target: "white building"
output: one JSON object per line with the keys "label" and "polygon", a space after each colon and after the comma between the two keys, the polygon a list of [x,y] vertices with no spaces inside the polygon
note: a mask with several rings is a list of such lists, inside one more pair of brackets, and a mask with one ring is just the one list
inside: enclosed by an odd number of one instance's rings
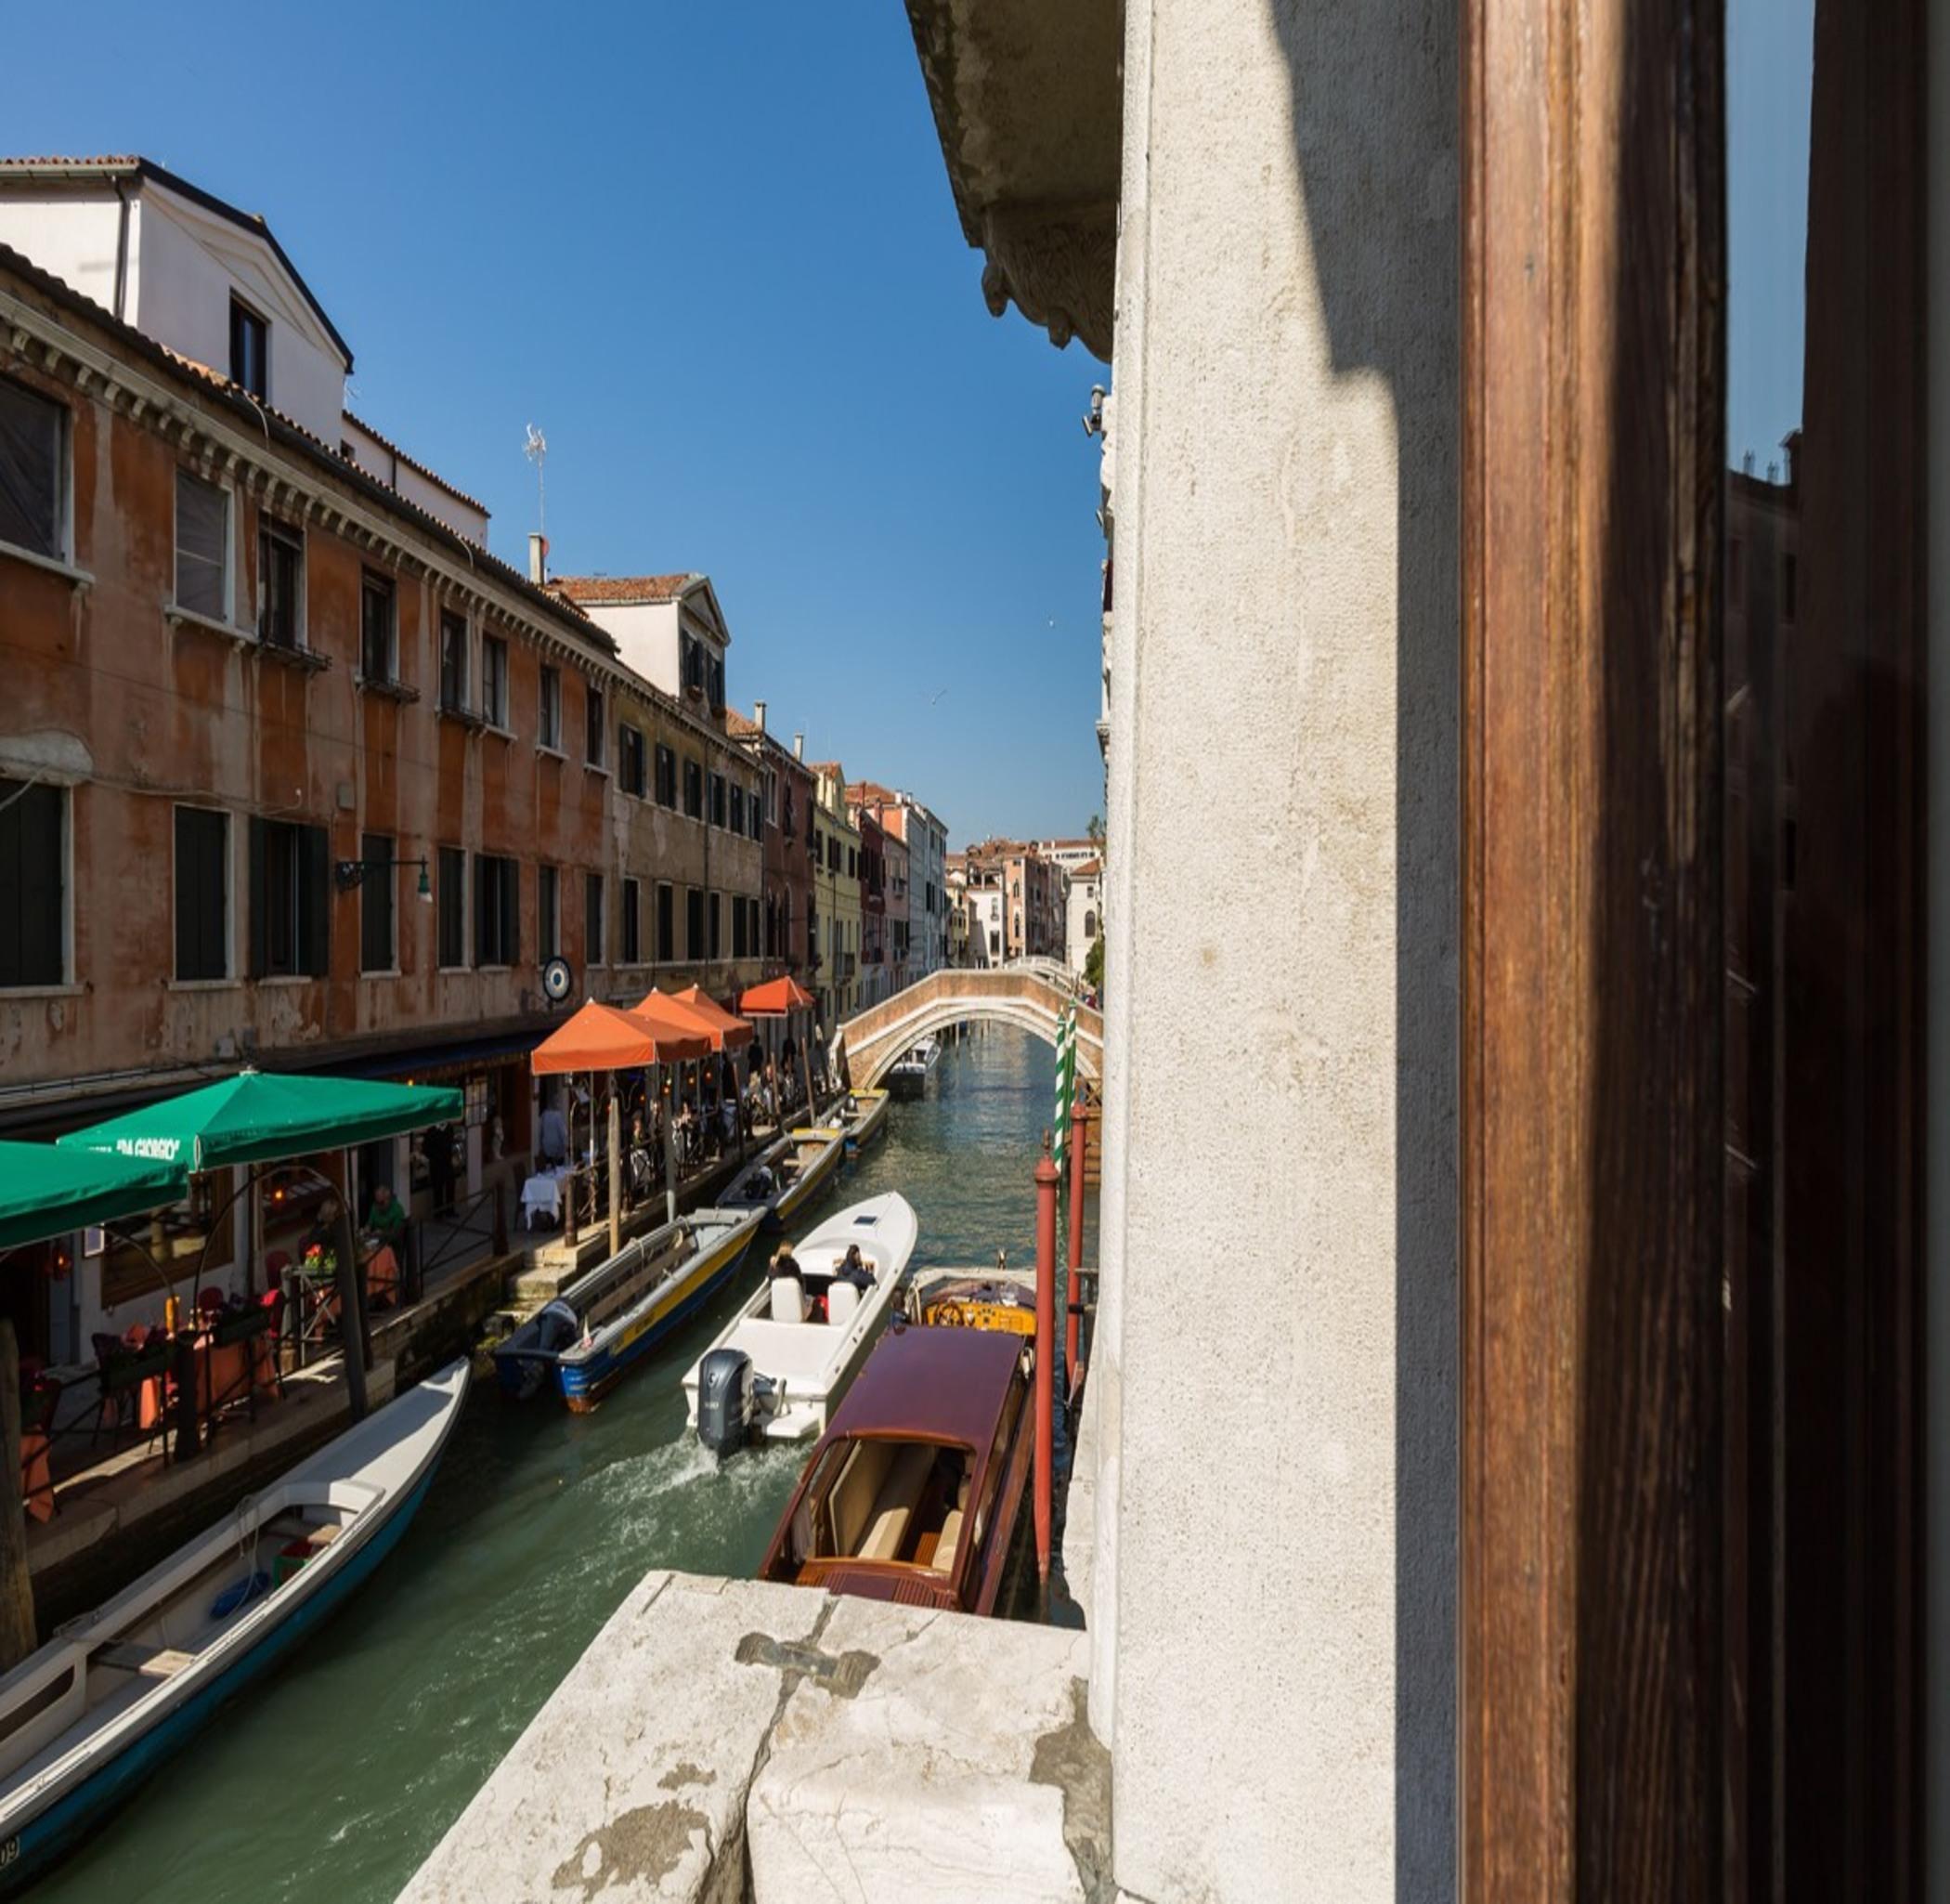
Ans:
{"label": "white building", "polygon": [[246,213],[142,157],[0,160],[0,242],[12,247],[174,353],[234,381],[258,399],[457,532],[485,547],[489,518],[488,510],[344,409],[345,383],[354,364],[350,348],[260,214]]}
{"label": "white building", "polygon": [[1101,858],[1091,858],[1068,867],[1069,880],[1066,913],[1066,960],[1072,972],[1083,975],[1091,947],[1103,932],[1103,871]]}
{"label": "white building", "polygon": [[709,580],[699,573],[630,577],[585,576],[552,578],[551,585],[616,639],[620,656],[633,670],[699,715],[722,724],[725,706],[726,651],[731,637]]}

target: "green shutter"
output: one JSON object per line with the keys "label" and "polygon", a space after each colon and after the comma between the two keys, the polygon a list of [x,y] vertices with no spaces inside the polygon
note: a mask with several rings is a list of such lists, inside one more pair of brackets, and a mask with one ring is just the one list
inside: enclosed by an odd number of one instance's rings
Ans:
{"label": "green shutter", "polygon": [[302,880],[299,906],[304,972],[310,977],[329,976],[332,875],[329,833],[324,827],[308,826],[301,828]]}

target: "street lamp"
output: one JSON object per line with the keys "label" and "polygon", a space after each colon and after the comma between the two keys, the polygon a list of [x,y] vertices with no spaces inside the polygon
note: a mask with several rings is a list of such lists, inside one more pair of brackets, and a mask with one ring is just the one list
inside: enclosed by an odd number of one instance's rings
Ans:
{"label": "street lamp", "polygon": [[368,872],[390,869],[406,866],[418,866],[420,875],[416,890],[418,898],[423,903],[431,904],[433,896],[427,861],[423,858],[345,859],[337,861],[335,865],[336,882],[342,893],[358,889]]}

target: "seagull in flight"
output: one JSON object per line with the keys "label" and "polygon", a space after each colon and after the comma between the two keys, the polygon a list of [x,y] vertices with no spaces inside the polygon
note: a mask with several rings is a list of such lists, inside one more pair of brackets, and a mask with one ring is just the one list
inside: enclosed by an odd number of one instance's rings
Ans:
{"label": "seagull in flight", "polygon": [[931,696],[930,706],[935,705],[948,690],[945,686]]}

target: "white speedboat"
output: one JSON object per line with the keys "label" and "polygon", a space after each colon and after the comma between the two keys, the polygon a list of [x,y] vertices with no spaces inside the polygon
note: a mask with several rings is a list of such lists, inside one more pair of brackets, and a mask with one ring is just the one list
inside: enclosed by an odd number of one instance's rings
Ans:
{"label": "white speedboat", "polygon": [[738,1175],[716,1201],[722,1209],[760,1209],[769,1229],[790,1219],[795,1213],[808,1205],[838,1169],[844,1156],[844,1136],[838,1128],[797,1128],[771,1143]]}
{"label": "white speedboat", "polygon": [[888,1075],[890,1087],[894,1095],[909,1098],[922,1096],[929,1076],[940,1060],[941,1045],[935,1037],[929,1035],[894,1063]]}
{"label": "white speedboat", "polygon": [[[917,1217],[904,1196],[890,1193],[840,1210],[793,1248],[800,1276],[765,1279],[719,1337],[683,1376],[688,1419],[708,1445],[723,1454],[751,1439],[793,1440],[818,1436],[866,1352],[902,1278],[917,1236]],[[838,1274],[851,1246],[857,1246],[873,1282],[864,1290]]]}
{"label": "white speedboat", "polygon": [[234,1514],[154,1568],[92,1614],[74,1622],[0,1680],[0,1888],[11,1890],[40,1877],[144,1777],[175,1760],[218,1704],[271,1666],[369,1576],[397,1541],[423,1499],[466,1392],[470,1366],[463,1358],[400,1396],[240,1506]]}

